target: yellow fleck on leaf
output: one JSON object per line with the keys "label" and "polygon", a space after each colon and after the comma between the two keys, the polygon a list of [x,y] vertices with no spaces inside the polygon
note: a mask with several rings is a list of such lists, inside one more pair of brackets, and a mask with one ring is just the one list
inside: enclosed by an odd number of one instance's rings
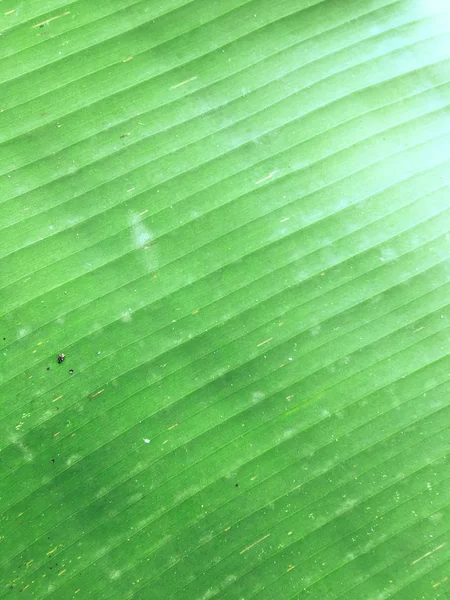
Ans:
{"label": "yellow fleck on leaf", "polygon": [[245,548],[239,553],[242,554],[249,550],[253,547],[269,537],[270,536],[270,532],[269,534],[267,534],[261,538],[257,540]]}
{"label": "yellow fleck on leaf", "polygon": [[175,86],[171,86],[171,89],[174,89],[184,85],[188,83],[197,79],[197,76],[195,76],[183,81],[179,83],[174,85]]}
{"label": "yellow fleck on leaf", "polygon": [[258,344],[257,343],[257,347],[259,347],[268,343],[272,340],[273,340],[273,337],[269,338],[268,339],[263,341]]}

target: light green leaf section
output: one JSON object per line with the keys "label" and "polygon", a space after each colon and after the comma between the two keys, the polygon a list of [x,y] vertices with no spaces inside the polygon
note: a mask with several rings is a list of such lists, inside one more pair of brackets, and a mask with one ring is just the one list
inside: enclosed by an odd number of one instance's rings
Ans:
{"label": "light green leaf section", "polygon": [[450,597],[450,363],[449,359],[450,133],[450,5],[444,0],[101,0],[0,0],[0,515],[0,598],[143,600],[403,600]]}

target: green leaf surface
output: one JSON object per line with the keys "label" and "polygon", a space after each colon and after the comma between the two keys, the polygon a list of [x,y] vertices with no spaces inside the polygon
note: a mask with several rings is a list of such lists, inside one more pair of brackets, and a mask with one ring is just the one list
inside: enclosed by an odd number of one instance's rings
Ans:
{"label": "green leaf surface", "polygon": [[445,0],[103,0],[26,0],[0,0],[0,598],[182,600],[400,600],[448,598],[450,582],[449,224],[450,134],[450,7]]}

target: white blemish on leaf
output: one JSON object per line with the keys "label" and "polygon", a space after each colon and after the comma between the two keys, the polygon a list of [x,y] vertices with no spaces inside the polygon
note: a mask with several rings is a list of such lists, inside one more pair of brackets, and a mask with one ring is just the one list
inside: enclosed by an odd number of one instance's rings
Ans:
{"label": "white blemish on leaf", "polygon": [[256,186],[257,185],[266,181],[272,178],[275,174],[279,172],[278,168],[270,173],[265,177],[255,182]]}

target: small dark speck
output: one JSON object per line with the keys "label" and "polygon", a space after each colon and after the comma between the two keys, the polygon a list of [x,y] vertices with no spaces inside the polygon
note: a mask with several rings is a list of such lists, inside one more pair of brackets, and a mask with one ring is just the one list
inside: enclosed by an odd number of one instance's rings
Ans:
{"label": "small dark speck", "polygon": [[49,535],[47,539],[50,539],[50,537]]}
{"label": "small dark speck", "polygon": [[238,487],[240,485],[237,483],[236,482],[235,487]]}
{"label": "small dark speck", "polygon": [[47,367],[46,370],[49,371],[50,369],[50,367]]}
{"label": "small dark speck", "polygon": [[54,457],[52,460],[51,458],[51,463],[54,463],[55,461]]}
{"label": "small dark speck", "polygon": [[6,341],[6,337],[3,337],[3,341]]}
{"label": "small dark speck", "polygon": [[38,26],[41,28],[45,27],[44,26],[43,24]]}
{"label": "small dark speck", "polygon": [[73,374],[74,372],[73,368],[72,370],[71,368],[69,371],[69,374]]}

